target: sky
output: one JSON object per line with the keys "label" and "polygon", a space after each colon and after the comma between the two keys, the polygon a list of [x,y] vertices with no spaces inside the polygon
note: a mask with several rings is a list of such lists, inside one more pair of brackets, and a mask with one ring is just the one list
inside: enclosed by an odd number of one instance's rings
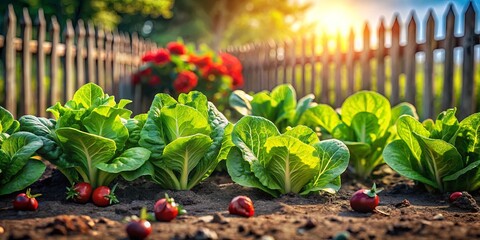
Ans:
{"label": "sky", "polygon": [[[363,31],[365,22],[369,22],[370,30],[372,37],[371,42],[374,47],[377,41],[375,34],[379,25],[379,20],[383,17],[386,28],[389,29],[393,23],[395,14],[399,14],[401,25],[406,23],[410,18],[412,10],[415,10],[415,14],[417,21],[417,31],[418,41],[422,42],[424,38],[423,30],[425,26],[428,12],[432,8],[436,20],[436,36],[443,36],[445,27],[444,18],[449,4],[453,4],[456,15],[457,16],[455,30],[457,34],[463,32],[463,13],[465,12],[470,0],[298,0],[301,2],[311,2],[313,5],[305,17],[305,22],[315,22],[317,26],[316,33],[326,33],[331,37],[336,36],[337,32],[346,37],[352,25],[357,36]],[[472,0],[477,14],[476,19],[477,32],[480,25],[480,0]],[[401,32],[401,42],[405,41],[406,32]],[[356,49],[361,46],[361,40],[357,39],[356,44]],[[387,33],[387,45],[390,41]],[[400,29],[407,29],[402,27]]]}

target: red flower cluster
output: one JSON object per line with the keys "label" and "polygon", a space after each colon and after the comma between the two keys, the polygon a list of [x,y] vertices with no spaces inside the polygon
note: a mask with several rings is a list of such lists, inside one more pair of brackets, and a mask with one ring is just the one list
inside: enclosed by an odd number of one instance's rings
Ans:
{"label": "red flower cluster", "polygon": [[230,54],[226,53],[221,53],[220,56],[222,60],[223,64],[226,68],[226,71],[228,75],[232,77],[232,82],[233,88],[238,88],[243,86],[244,82],[242,72],[242,66],[239,60],[235,57]]}
{"label": "red flower cluster", "polygon": [[161,48],[147,53],[142,57],[143,66],[137,72],[132,75],[132,84],[135,85],[143,84],[148,86],[144,91],[164,92],[168,92],[172,94],[186,93],[192,90],[197,90],[203,92],[210,100],[215,101],[215,99],[224,98],[230,90],[243,86],[242,65],[236,57],[226,53],[217,54],[209,49],[204,49],[199,53],[193,51],[180,42],[169,42],[165,48]]}
{"label": "red flower cluster", "polygon": [[173,83],[174,89],[179,93],[187,93],[192,90],[197,86],[198,80],[197,76],[192,72],[190,71],[181,71],[177,76],[177,77]]}

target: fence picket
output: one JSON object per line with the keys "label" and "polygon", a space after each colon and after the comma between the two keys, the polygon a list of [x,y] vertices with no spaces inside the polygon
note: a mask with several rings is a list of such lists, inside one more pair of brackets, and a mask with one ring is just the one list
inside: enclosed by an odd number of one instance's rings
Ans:
{"label": "fence picket", "polygon": [[50,53],[50,87],[48,90],[49,97],[47,106],[51,106],[62,99],[60,90],[59,89],[58,73],[59,71],[59,56],[58,51],[60,44],[60,27],[57,20],[55,16],[52,16],[51,21],[51,28],[50,30],[52,43]]}
{"label": "fence picket", "polygon": [[321,102],[326,104],[330,103],[329,84],[329,69],[330,71],[329,64],[329,56],[328,43],[328,39],[326,35],[324,34],[322,38],[322,44],[323,48],[322,49],[322,64],[321,79],[322,83],[321,92]]}
{"label": "fence picket", "polygon": [[105,86],[105,91],[111,93],[113,92],[113,86],[112,88],[113,79],[112,58],[112,50],[113,36],[111,32],[106,30],[105,35],[105,81],[106,79]]}
{"label": "fence picket", "polygon": [[311,66],[311,75],[310,90],[317,98],[316,91],[317,74],[316,71],[316,63],[315,59],[316,53],[316,38],[315,34],[312,34],[310,40],[310,50],[311,48],[310,62],[309,62]]}
{"label": "fence picket", "polygon": [[423,104],[423,118],[431,118],[434,114],[433,109],[434,105],[434,97],[433,88],[434,90],[433,81],[433,51],[435,47],[434,31],[435,27],[434,17],[432,12],[430,9],[428,16],[426,28],[426,33],[425,50],[424,48],[425,54],[425,76],[423,88],[423,98],[422,102]]}
{"label": "fence picket", "polygon": [[341,75],[342,64],[341,53],[341,37],[339,33],[338,32],[337,36],[335,56],[335,100],[334,105],[335,107],[339,107],[343,101],[343,91],[342,89],[343,87]]}
{"label": "fence picket", "polygon": [[84,56],[85,38],[86,33],[85,30],[84,23],[82,19],[81,19],[77,21],[76,33],[77,37],[76,52],[76,73],[77,75],[76,88],[78,88],[85,84],[85,60]]}
{"label": "fence picket", "polygon": [[38,116],[45,117],[47,112],[45,111],[47,104],[46,88],[45,73],[45,55],[44,46],[46,34],[46,21],[44,17],[43,9],[39,9],[35,24],[37,28],[37,57],[36,61],[37,65],[36,83],[37,87],[37,110],[36,112]]}
{"label": "fence picket", "polygon": [[391,32],[392,38],[392,42],[390,50],[391,70],[391,93],[390,102],[393,104],[398,104],[400,100],[399,97],[399,86],[400,64],[400,30],[399,17],[396,13],[395,18]]}
{"label": "fence picket", "polygon": [[386,55],[385,48],[385,31],[384,20],[383,17],[380,21],[380,23],[377,34],[378,34],[378,45],[376,53],[377,69],[377,77],[376,81],[377,88],[377,92],[384,95],[385,93],[385,53]]}
{"label": "fence picket", "polygon": [[23,99],[19,113],[19,115],[32,114],[35,109],[32,109],[33,104],[32,99],[31,72],[31,58],[30,43],[32,36],[32,22],[27,8],[24,8],[21,22],[22,30],[22,39],[24,40],[22,43],[22,87],[21,91],[20,96],[23,96]]}
{"label": "fence picket", "polygon": [[347,95],[350,95],[354,93],[355,89],[355,81],[354,76],[355,72],[354,55],[355,51],[354,46],[355,37],[353,29],[350,29],[350,31],[348,37],[348,47],[346,60],[347,76]]}
{"label": "fence picket", "polygon": [[307,91],[306,74],[306,66],[307,62],[306,57],[306,53],[307,41],[306,37],[302,37],[301,40],[301,89],[298,89],[300,92],[299,96],[303,96],[306,95]]}
{"label": "fence picket", "polygon": [[362,83],[362,90],[370,90],[371,88],[370,66],[370,60],[369,56],[370,52],[370,30],[368,24],[369,23],[365,23],[363,34],[363,49],[361,57]]}
{"label": "fence picket", "polygon": [[[97,36],[96,40],[97,48],[96,60],[97,70],[97,75],[96,80],[97,78],[98,85],[105,89],[106,85],[105,72],[105,33],[103,29],[101,28],[97,28]],[[111,94],[110,92],[107,93]]]}
{"label": "fence picket", "polygon": [[474,38],[475,32],[475,22],[476,16],[472,1],[470,1],[469,5],[466,11],[464,21],[464,32],[463,49],[463,53],[462,86],[462,93],[460,102],[460,106],[459,113],[461,119],[473,113],[475,110],[476,105],[474,79],[474,50],[475,42]]}
{"label": "fence picket", "polygon": [[455,18],[455,14],[453,10],[453,4],[450,4],[446,15],[445,34],[444,48],[445,50],[444,71],[442,105],[442,109],[446,109],[454,106],[454,80],[453,76],[454,70],[454,63],[453,59],[454,43],[455,38],[454,34]]}
{"label": "fence picket", "polygon": [[5,15],[5,27],[4,25],[5,33],[5,48],[3,52],[4,65],[5,73],[5,104],[6,108],[10,110],[11,114],[15,117],[17,115],[16,86],[16,73],[15,69],[16,59],[16,53],[14,44],[14,40],[16,35],[16,18],[14,10],[12,5],[9,6]]}
{"label": "fence picket", "polygon": [[415,105],[416,103],[416,64],[416,60],[415,56],[417,43],[416,42],[416,23],[415,14],[412,10],[410,21],[409,19],[407,34],[407,44],[405,50],[405,58],[404,56],[405,64],[406,86],[405,91],[405,95],[406,101],[411,103]]}
{"label": "fence picket", "polygon": [[64,80],[63,87],[64,97],[64,101],[67,101],[72,98],[75,90],[75,82],[73,73],[74,69],[74,55],[73,51],[74,49],[73,42],[74,44],[74,31],[73,26],[71,20],[67,20],[66,27],[64,31],[65,41],[65,47],[64,70]]}
{"label": "fence picket", "polygon": [[96,76],[95,69],[95,51],[96,53],[95,44],[95,30],[93,26],[92,22],[88,22],[87,25],[87,30],[86,34],[87,42],[87,82],[92,83],[97,83],[95,76]]}

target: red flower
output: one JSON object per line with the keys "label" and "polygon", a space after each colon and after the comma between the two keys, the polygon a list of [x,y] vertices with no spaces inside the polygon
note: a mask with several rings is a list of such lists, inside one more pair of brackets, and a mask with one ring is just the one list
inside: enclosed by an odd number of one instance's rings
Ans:
{"label": "red flower", "polygon": [[239,60],[235,57],[234,56],[227,53],[221,53],[220,56],[222,60],[223,64],[227,69],[227,74],[232,77],[233,81],[232,84],[234,88],[237,88],[242,86],[244,82],[243,79],[242,70],[242,66]]}
{"label": "red flower", "polygon": [[174,80],[173,85],[175,90],[179,93],[186,93],[190,91],[196,87],[198,82],[198,78],[197,77],[193,72],[189,71],[183,71],[178,74],[178,75],[176,79]]}
{"label": "red flower", "polygon": [[152,68],[148,67],[144,69],[134,74],[133,73],[132,79],[132,83],[135,85],[140,83],[143,77],[149,77],[152,73]]}
{"label": "red flower", "polygon": [[152,51],[150,52],[145,53],[142,57],[142,62],[153,62],[155,57],[155,53]]}
{"label": "red flower", "polygon": [[199,56],[191,54],[189,57],[188,61],[193,64],[200,68],[206,67],[207,66],[213,64],[213,62],[211,56],[207,55],[203,56]]}
{"label": "red flower", "polygon": [[167,48],[171,54],[182,55],[186,54],[187,53],[187,49],[186,48],[182,43],[178,42],[171,42],[167,44]]}
{"label": "red flower", "polygon": [[155,75],[151,77],[149,81],[149,85],[153,86],[158,85],[162,82],[161,81],[159,77]]}
{"label": "red flower", "polygon": [[227,69],[224,65],[217,63],[212,63],[203,68],[202,69],[202,77],[203,77],[211,81],[213,81],[214,80],[216,76],[222,75],[226,75],[228,73]]}
{"label": "red flower", "polygon": [[164,64],[170,61],[170,54],[167,49],[160,48],[155,52],[155,56],[153,61],[158,64]]}

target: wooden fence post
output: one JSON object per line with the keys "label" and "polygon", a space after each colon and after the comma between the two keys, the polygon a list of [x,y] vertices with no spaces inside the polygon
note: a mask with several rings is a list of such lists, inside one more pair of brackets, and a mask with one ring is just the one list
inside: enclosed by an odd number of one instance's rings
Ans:
{"label": "wooden fence post", "polygon": [[321,102],[325,104],[329,104],[330,102],[330,96],[329,92],[330,90],[329,85],[330,87],[329,80],[329,70],[330,72],[329,63],[329,55],[328,42],[328,38],[326,34],[324,34],[322,38],[322,47],[323,45],[322,54],[322,66],[321,79],[322,83],[321,92]]}
{"label": "wooden fence post", "polygon": [[415,14],[412,10],[411,17],[408,24],[407,37],[407,43],[404,56],[405,64],[406,84],[405,95],[406,101],[412,104],[416,105],[416,60],[415,56],[417,44],[416,41],[416,25]]}
{"label": "wooden fence post", "polygon": [[64,99],[65,102],[72,98],[75,90],[74,69],[74,56],[73,52],[74,48],[73,44],[74,42],[74,31],[71,19],[68,19],[66,25],[64,32],[65,40],[65,46],[64,69],[64,81],[63,85]]}
{"label": "wooden fence post", "polygon": [[37,73],[36,77],[37,93],[38,100],[37,105],[37,112],[38,116],[45,117],[46,115],[47,98],[46,94],[45,69],[45,55],[44,46],[46,34],[46,21],[44,17],[43,9],[39,9],[35,24],[37,27],[37,57],[36,61],[37,65]]}
{"label": "wooden fence post", "polygon": [[392,105],[398,104],[400,100],[399,97],[399,86],[400,64],[400,32],[399,17],[396,13],[395,18],[391,32],[392,38],[392,42],[390,50],[391,70],[391,94],[390,101]]}
{"label": "wooden fence post", "polygon": [[363,37],[363,49],[361,57],[361,61],[362,81],[362,90],[370,90],[371,88],[370,63],[369,53],[370,55],[370,30],[367,22],[364,26]]}
{"label": "wooden fence post", "polygon": [[380,94],[385,95],[385,31],[384,20],[385,19],[381,18],[380,23],[378,30],[378,45],[376,53],[377,67],[377,90]]}
{"label": "wooden fence post", "polygon": [[16,18],[14,10],[12,5],[9,5],[5,17],[4,27],[5,31],[5,46],[3,52],[4,65],[5,73],[5,103],[6,107],[11,113],[15,117],[17,116],[16,85],[16,73],[15,69],[16,61],[16,52],[15,45],[14,41],[16,36]]}
{"label": "wooden fence post", "polygon": [[89,21],[87,24],[87,36],[86,34],[87,42],[87,81],[90,83],[98,83],[96,79],[95,80],[96,75],[95,68],[95,55],[94,55],[96,51],[95,48],[95,30],[93,26],[92,22]]}
{"label": "wooden fence post", "polygon": [[113,80],[112,59],[112,45],[113,37],[111,32],[110,31],[106,31],[105,36],[105,91],[111,93],[113,92],[113,88],[112,86]]}
{"label": "wooden fence post", "polygon": [[310,58],[311,72],[311,80],[310,85],[311,93],[312,93],[316,96],[314,97],[319,97],[314,93],[316,93],[316,89],[317,75],[316,70],[317,72],[316,65],[316,38],[315,34],[312,34],[311,37],[310,42],[311,54]]}
{"label": "wooden fence post", "polygon": [[466,11],[464,21],[464,31],[463,52],[462,87],[462,94],[460,102],[459,116],[461,120],[462,119],[473,113],[475,110],[476,101],[474,93],[475,93],[474,76],[474,49],[475,43],[474,39],[475,33],[475,22],[476,16],[473,5],[471,0]]}
{"label": "wooden fence post", "polygon": [[335,107],[339,107],[342,103],[343,99],[343,87],[341,73],[342,66],[342,62],[341,55],[342,57],[341,50],[341,38],[340,33],[337,33],[336,42],[335,64],[335,100],[334,105]]}
{"label": "wooden fence post", "polygon": [[77,36],[76,53],[76,73],[77,75],[76,88],[80,88],[81,86],[85,84],[85,60],[84,56],[85,36],[85,30],[84,23],[82,19],[79,19],[77,23],[76,32]]}
{"label": "wooden fence post", "polygon": [[423,88],[423,97],[422,112],[423,112],[422,116],[424,119],[433,117],[434,113],[434,109],[433,76],[433,50],[436,48],[435,43],[434,34],[435,24],[433,14],[430,9],[428,16],[426,28],[425,56],[425,78]]}
{"label": "wooden fence post", "polygon": [[59,68],[59,57],[57,52],[60,45],[60,27],[57,20],[55,16],[52,16],[51,21],[51,41],[52,41],[50,53],[50,87],[48,92],[49,94],[48,103],[48,107],[53,105],[63,97],[59,97],[60,93],[59,88],[58,74]]}
{"label": "wooden fence post", "polygon": [[[97,66],[97,79],[96,77],[99,86],[100,86],[104,89],[106,88],[105,71],[105,41],[105,34],[104,30],[100,27],[98,28],[97,29],[97,40],[96,38],[97,46],[96,56]],[[107,93],[111,94],[111,91]]]}
{"label": "wooden fence post", "polygon": [[22,30],[22,83],[21,95],[23,99],[19,115],[32,114],[35,109],[32,109],[33,104],[32,100],[31,73],[31,57],[30,42],[32,38],[32,22],[27,8],[23,8],[23,17],[21,22]]}
{"label": "wooden fence post", "polygon": [[354,80],[355,72],[355,67],[354,56],[355,52],[354,45],[355,38],[353,28],[351,28],[348,37],[348,43],[346,60],[347,76],[347,95],[350,95],[354,93],[355,89],[355,78]]}
{"label": "wooden fence post", "polygon": [[453,10],[453,5],[454,4],[450,3],[446,17],[444,49],[445,49],[444,72],[444,77],[442,103],[442,109],[450,108],[454,106],[454,80],[453,76],[454,72],[454,61],[453,57],[454,45],[455,35],[454,37],[455,18],[455,14]]}

